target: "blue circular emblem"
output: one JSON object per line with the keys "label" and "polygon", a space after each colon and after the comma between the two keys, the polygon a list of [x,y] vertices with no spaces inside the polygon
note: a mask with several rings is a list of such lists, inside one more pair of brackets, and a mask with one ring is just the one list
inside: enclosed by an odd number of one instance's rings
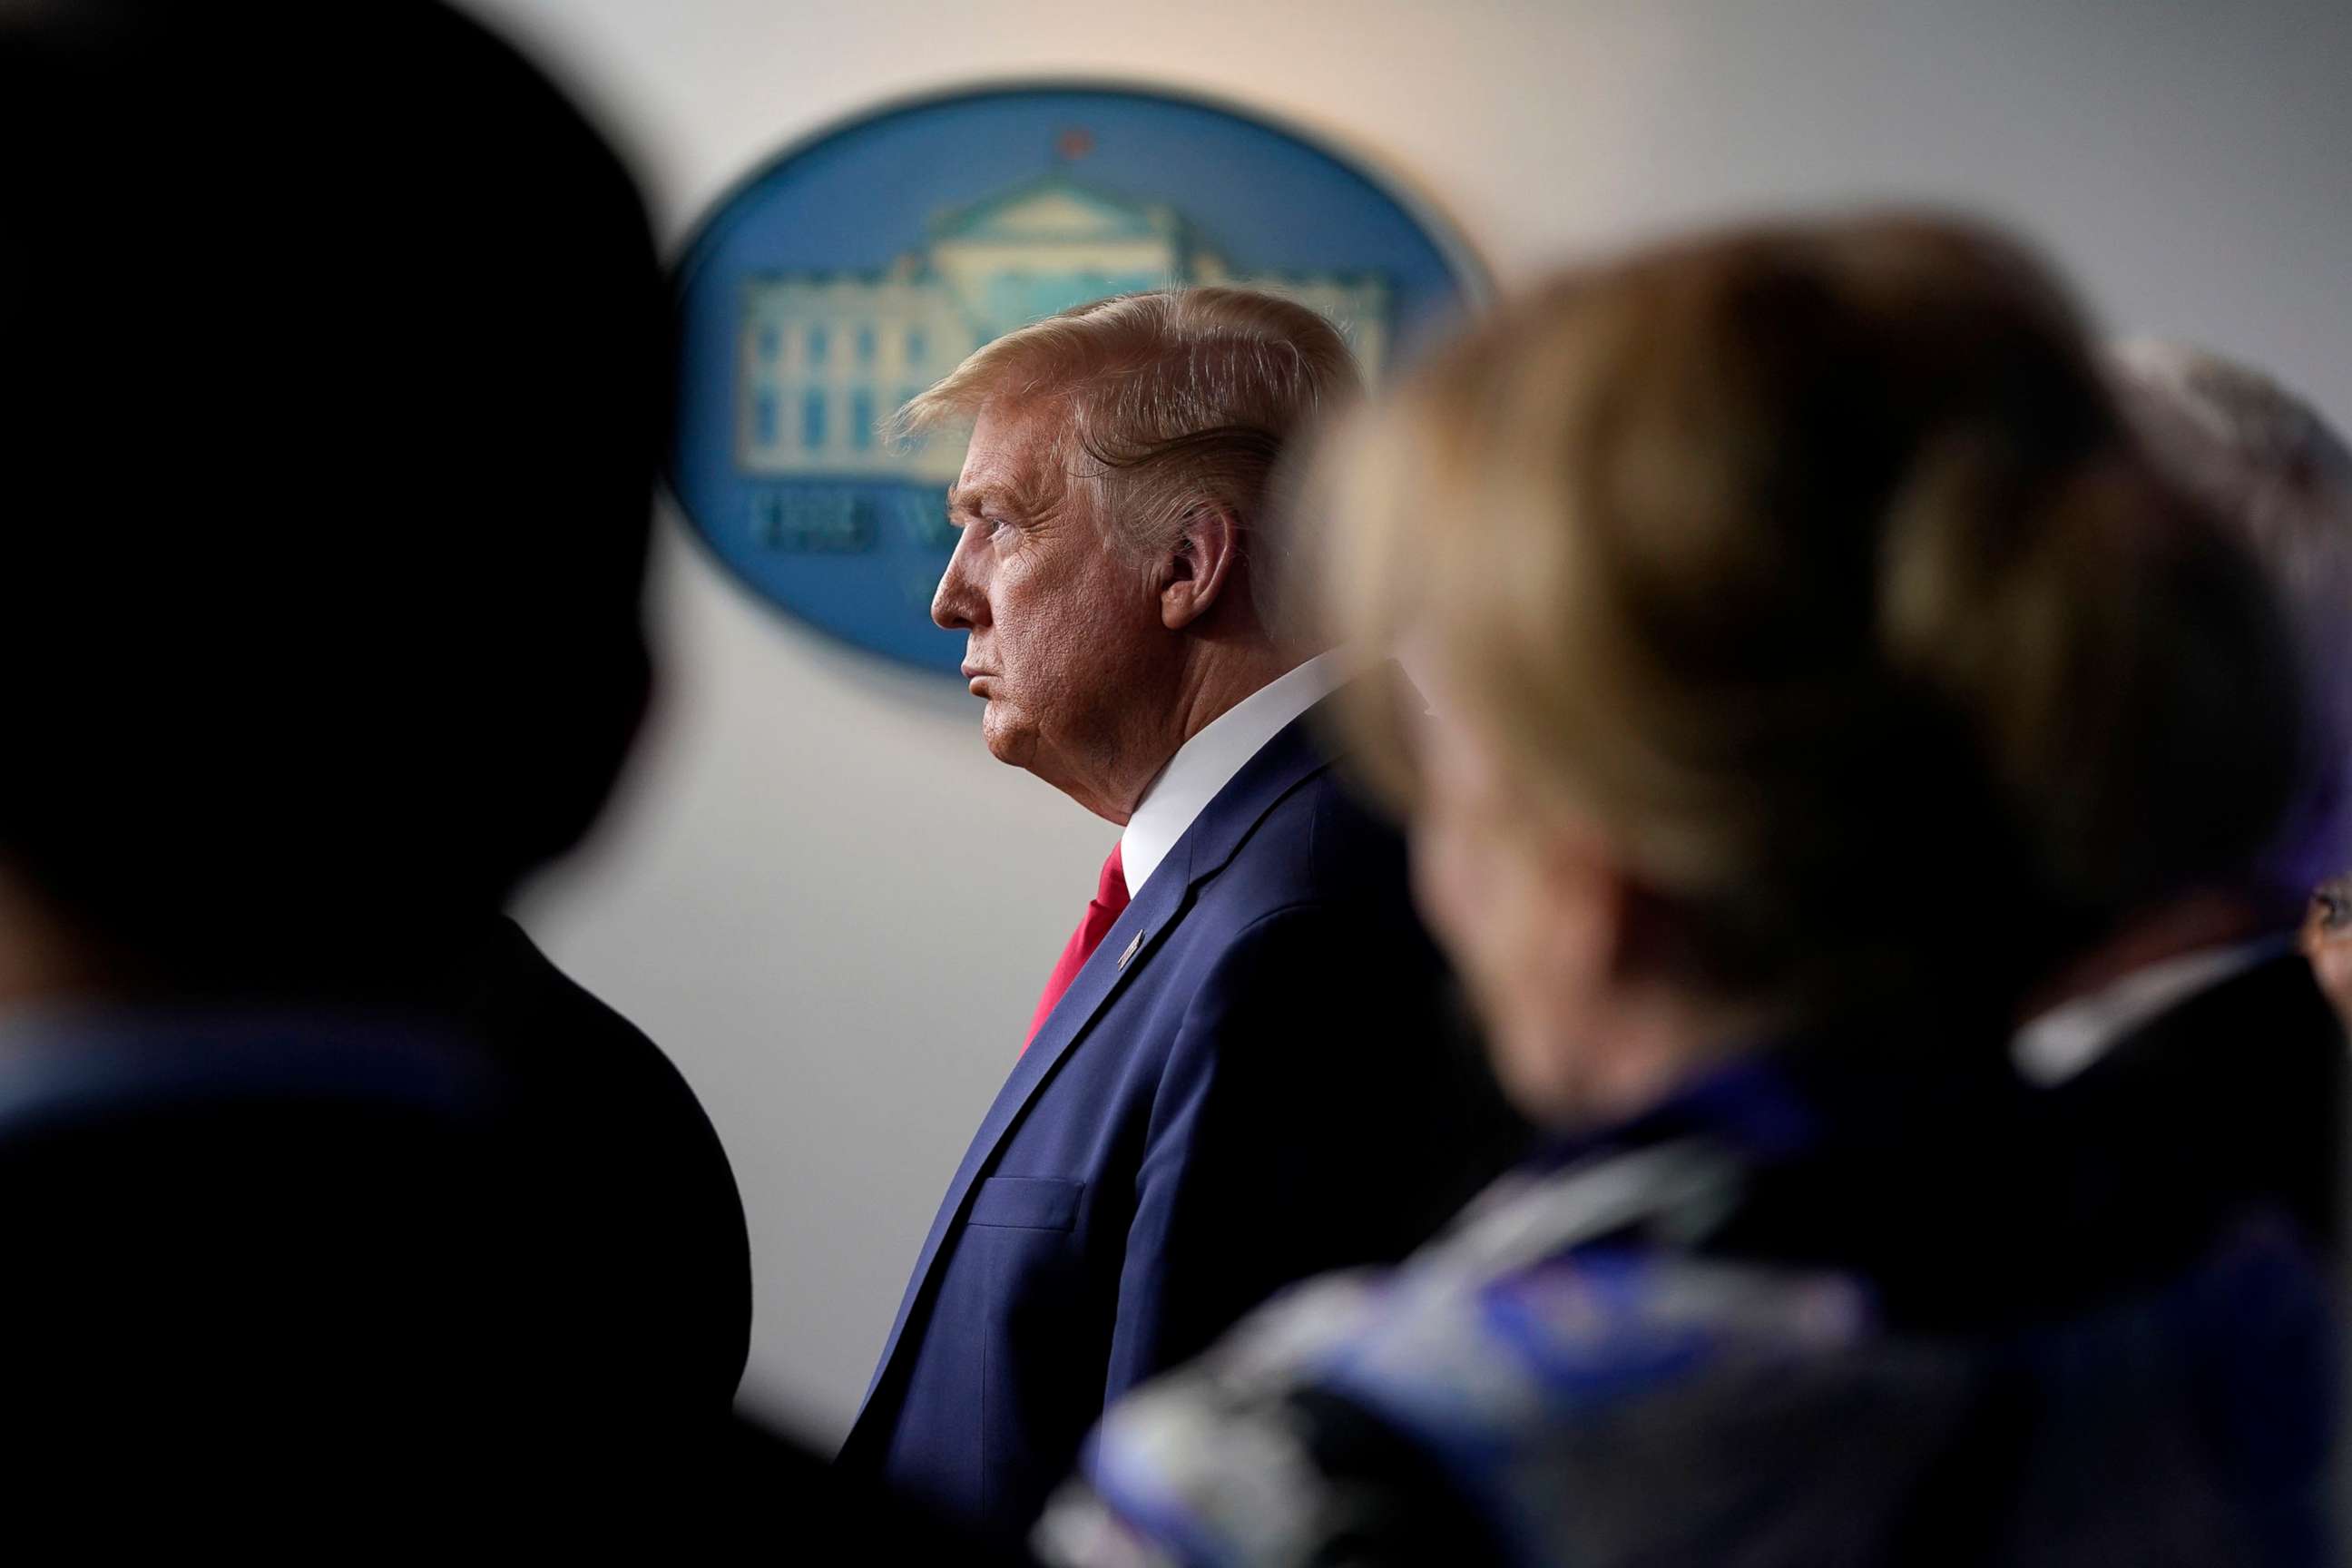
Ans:
{"label": "blue circular emblem", "polygon": [[947,436],[906,448],[879,433],[887,416],[994,336],[1054,311],[1109,294],[1181,283],[1226,282],[1276,289],[1322,310],[1340,325],[1372,376],[1411,339],[1483,291],[1483,279],[1458,240],[1348,161],[1286,131],[1213,103],[1129,89],[1058,87],[975,90],[897,107],[828,131],[763,166],[718,204],[691,239],[677,271],[680,383],[669,482],[691,524],[727,568],[774,605],[861,648],[954,675],[965,639],[931,625],[928,605],[954,542],[943,500],[962,462],[962,440]]}

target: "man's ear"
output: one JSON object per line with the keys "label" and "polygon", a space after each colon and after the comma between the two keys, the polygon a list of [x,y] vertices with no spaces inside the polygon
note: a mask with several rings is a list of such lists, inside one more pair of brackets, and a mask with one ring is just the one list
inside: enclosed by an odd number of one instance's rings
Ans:
{"label": "man's ear", "polygon": [[1163,626],[1174,631],[1193,625],[1208,614],[1231,584],[1238,582],[1242,537],[1242,525],[1231,508],[1221,502],[1203,500],[1193,505],[1187,512],[1181,534],[1160,564],[1160,596]]}

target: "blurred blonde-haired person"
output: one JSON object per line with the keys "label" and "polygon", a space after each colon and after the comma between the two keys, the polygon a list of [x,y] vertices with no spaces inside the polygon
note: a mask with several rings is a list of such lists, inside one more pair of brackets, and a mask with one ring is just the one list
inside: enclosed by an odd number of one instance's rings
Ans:
{"label": "blurred blonde-haired person", "polygon": [[2256,566],[2137,452],[2066,294],[2027,253],[1971,226],[1894,216],[1718,232],[1559,277],[1425,364],[1339,448],[1324,590],[1351,636],[1414,644],[1435,714],[1358,708],[1355,720],[1410,811],[1417,892],[1482,1011],[1503,1079],[1556,1141],[1398,1270],[1328,1278],[1276,1300],[1200,1363],[1113,1407],[1039,1539],[1066,1563],[2225,1563],[2320,1562],[2330,1333],[2325,1268],[2311,1236],[2263,1202],[2154,1203],[2011,1063],[2010,1035],[2042,991],[2142,910],[2235,874],[2288,810],[2301,732],[2294,660]]}

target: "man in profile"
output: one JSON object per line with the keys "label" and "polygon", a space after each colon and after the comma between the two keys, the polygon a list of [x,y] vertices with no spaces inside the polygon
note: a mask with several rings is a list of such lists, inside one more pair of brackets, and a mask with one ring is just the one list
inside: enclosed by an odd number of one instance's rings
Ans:
{"label": "man in profile", "polygon": [[[1277,570],[1286,539],[1269,513],[1268,479],[1285,445],[1357,383],[1336,329],[1304,306],[1246,290],[1206,287],[1130,295],[1072,310],[994,341],[903,412],[910,432],[970,420],[972,440],[949,507],[960,537],[932,605],[936,621],[968,637],[965,667],[989,748],[1121,829],[1081,921],[1048,979],[1024,1036],[982,1031],[977,1048],[1003,1051],[1010,1074],[939,1208],[842,1460],[1007,1532],[1029,1523],[1108,1400],[1202,1348],[1277,1286],[1332,1267],[1401,1257],[1517,1151],[1513,1126],[1449,1020],[1444,970],[1410,906],[1402,845],[1342,791],[1317,720],[1353,672],[1287,620]],[[1359,679],[1401,686],[1393,668]]]}
{"label": "man in profile", "polygon": [[388,1478],[523,1478],[536,1463],[723,1428],[743,1361],[751,1302],[742,1215],[724,1155],[686,1084],[650,1043],[556,973],[499,910],[520,878],[572,846],[598,813],[638,725],[650,681],[639,602],[666,376],[664,288],[639,195],[612,150],[541,75],[467,21],[426,4],[168,5],[92,1],[0,11],[0,439],[5,439],[7,764],[0,773],[0,1335],[14,1356],[6,1422],[57,1465],[117,1479],[138,1507],[161,1477],[237,1479],[219,1498],[266,1518],[343,1485],[402,1491],[419,1509],[446,1495]]}

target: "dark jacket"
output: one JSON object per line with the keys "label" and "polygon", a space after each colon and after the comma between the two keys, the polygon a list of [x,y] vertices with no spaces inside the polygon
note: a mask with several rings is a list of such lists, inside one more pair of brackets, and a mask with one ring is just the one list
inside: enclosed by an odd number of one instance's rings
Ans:
{"label": "dark jacket", "polygon": [[1143,886],[1013,1068],[941,1201],[842,1460],[1000,1531],[1022,1528],[1074,1461],[1085,1431],[1129,1387],[1192,1355],[1279,1286],[1332,1266],[1400,1258],[1521,1147],[1517,1130],[1453,1020],[1446,973],[1410,906],[1402,844],[1342,789],[1309,712],[1268,742],[1217,795]]}
{"label": "dark jacket", "polygon": [[727,1154],[694,1092],[662,1050],[629,1021],[556,969],[513,921],[499,920],[479,952],[464,1012],[474,1037],[489,1055],[499,1083],[505,1131],[533,1152],[518,1174],[531,1184],[531,1245],[543,1250],[551,1277],[565,1280],[628,1337],[598,1355],[600,1378],[634,1365],[693,1405],[721,1411],[730,1406],[747,1359],[753,1316],[751,1268],[745,1215]]}
{"label": "dark jacket", "polygon": [[141,1450],[184,1473],[195,1458],[243,1472],[391,1455],[422,1473],[511,1472],[553,1440],[722,1428],[743,1363],[751,1314],[742,1210],[722,1151],[684,1080],[643,1035],[562,977],[510,921],[498,921],[449,972],[394,1003],[64,1007],[0,1020],[0,1241],[9,1251],[12,1288],[0,1295],[0,1335],[31,1352],[12,1384],[11,1419],[49,1431],[95,1423],[117,1467],[136,1475]]}
{"label": "dark jacket", "polygon": [[2343,1216],[2342,1160],[2347,1064],[2344,1032],[2301,954],[2284,950],[2264,963],[2189,997],[2140,1026],[2050,1093],[2083,1143],[2101,1157],[2075,1164],[2068,1200],[2105,1223],[2154,1228],[2140,1237],[2143,1251],[2194,1238],[2238,1206],[2266,1204],[2291,1218],[2323,1250],[2341,1252]]}

